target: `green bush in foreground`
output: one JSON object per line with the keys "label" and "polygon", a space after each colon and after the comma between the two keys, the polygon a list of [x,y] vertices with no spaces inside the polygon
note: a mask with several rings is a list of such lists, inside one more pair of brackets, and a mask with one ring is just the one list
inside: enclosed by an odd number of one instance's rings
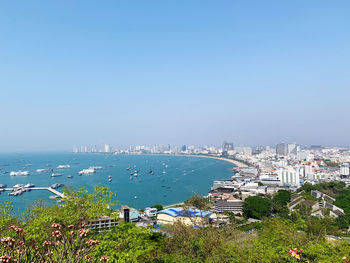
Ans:
{"label": "green bush in foreground", "polygon": [[[211,262],[215,263],[238,262],[344,262],[343,257],[350,258],[350,242],[336,240],[330,241],[326,239],[325,234],[332,230],[335,221],[327,218],[323,220],[293,213],[289,217],[264,219],[259,223],[238,228],[233,224],[221,228],[211,227],[204,229],[195,229],[180,224],[176,224],[162,229],[169,237],[154,232],[152,228],[137,227],[133,224],[123,224],[113,229],[100,232],[90,230],[86,236],[79,236],[85,227],[79,224],[90,219],[94,219],[106,214],[113,217],[115,213],[109,207],[113,195],[106,188],[96,187],[95,192],[87,195],[82,189],[68,193],[64,206],[47,207],[42,205],[36,206],[29,210],[23,220],[10,216],[11,206],[7,204],[0,206],[0,235],[1,239],[0,254],[0,262],[31,262],[102,262],[108,260],[108,262]],[[257,210],[261,217],[266,216],[270,208],[270,200],[259,196],[259,203],[264,205],[264,210]],[[289,197],[283,192],[280,197],[272,201],[283,204]],[[11,256],[11,261],[6,261],[7,256]],[[25,232],[25,236],[20,236]]]}

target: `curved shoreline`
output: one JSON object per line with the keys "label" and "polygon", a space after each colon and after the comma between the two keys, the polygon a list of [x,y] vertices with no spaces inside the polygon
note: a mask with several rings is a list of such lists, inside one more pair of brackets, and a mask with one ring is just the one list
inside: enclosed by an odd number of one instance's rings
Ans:
{"label": "curved shoreline", "polygon": [[249,166],[244,163],[236,160],[235,160],[223,157],[213,156],[205,155],[187,154],[145,154],[139,153],[141,154],[134,153],[130,153],[132,154],[114,154],[117,155],[132,155],[136,156],[140,155],[141,156],[153,156],[151,155],[158,156],[176,156],[195,157],[208,158],[213,159],[222,160],[233,164],[240,168],[245,168]]}

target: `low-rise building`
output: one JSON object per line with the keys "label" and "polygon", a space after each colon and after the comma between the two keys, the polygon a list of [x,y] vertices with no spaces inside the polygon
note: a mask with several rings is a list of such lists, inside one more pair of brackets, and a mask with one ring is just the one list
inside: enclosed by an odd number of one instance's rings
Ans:
{"label": "low-rise building", "polygon": [[157,215],[157,208],[154,208],[149,207],[145,208],[145,215],[149,217],[156,217]]}
{"label": "low-rise building", "polygon": [[243,204],[244,202],[241,200],[236,199],[234,200],[225,200],[217,201],[215,204],[215,211],[219,212],[223,212],[226,211],[231,212],[235,214],[242,214]]}
{"label": "low-rise building", "polygon": [[138,210],[137,210],[133,208],[128,207],[130,206],[123,205],[121,208],[119,216],[119,218],[123,219],[126,222],[138,222],[139,220],[139,215]]}
{"label": "low-rise building", "polygon": [[91,220],[87,222],[87,228],[94,229],[110,229],[110,228],[118,226],[118,221],[115,219],[111,218],[107,216],[104,216],[96,220]]}

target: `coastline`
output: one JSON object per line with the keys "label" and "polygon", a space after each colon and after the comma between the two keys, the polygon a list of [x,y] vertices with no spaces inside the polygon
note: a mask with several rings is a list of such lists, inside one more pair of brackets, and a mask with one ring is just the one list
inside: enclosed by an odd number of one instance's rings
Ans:
{"label": "coastline", "polygon": [[198,157],[209,158],[221,160],[231,163],[235,165],[240,168],[244,168],[248,167],[245,163],[237,161],[237,160],[228,159],[228,158],[212,156],[200,155],[177,155],[180,156],[189,156]]}
{"label": "coastline", "polygon": [[187,154],[145,154],[139,153],[141,154],[134,153],[130,153],[132,154],[114,154],[117,155],[147,155],[166,156],[176,156],[195,157],[208,158],[213,159],[222,160],[233,164],[240,168],[246,168],[249,166],[244,163],[236,160],[235,160],[223,157],[214,156],[206,155]]}

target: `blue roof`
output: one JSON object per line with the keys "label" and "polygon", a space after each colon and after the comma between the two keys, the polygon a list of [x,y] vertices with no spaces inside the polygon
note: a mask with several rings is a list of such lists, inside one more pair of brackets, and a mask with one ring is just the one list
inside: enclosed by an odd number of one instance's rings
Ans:
{"label": "blue roof", "polygon": [[212,212],[208,211],[201,210],[197,209],[193,209],[191,208],[187,210],[177,207],[179,208],[170,208],[159,211],[157,214],[161,213],[169,215],[174,217],[178,216],[187,217],[204,217],[208,216],[212,214]]}

